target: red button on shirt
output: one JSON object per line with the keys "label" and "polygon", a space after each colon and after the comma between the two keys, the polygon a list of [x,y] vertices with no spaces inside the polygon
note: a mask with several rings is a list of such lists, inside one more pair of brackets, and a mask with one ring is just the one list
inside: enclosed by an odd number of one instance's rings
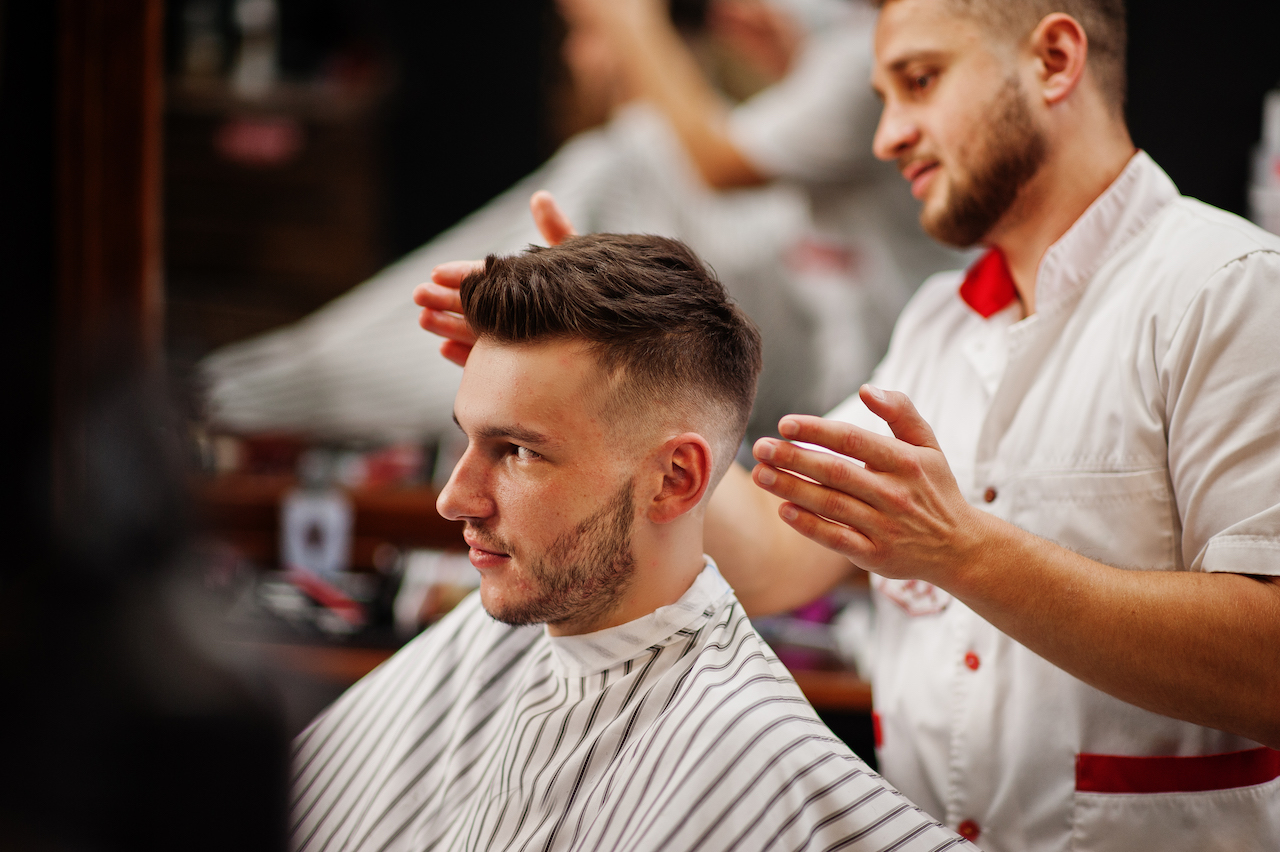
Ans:
{"label": "red button on shirt", "polygon": [[974,820],[965,820],[958,825],[957,831],[962,837],[971,842],[976,842],[981,832],[980,826]]}
{"label": "red button on shirt", "polygon": [[993,487],[988,487],[985,491],[983,497],[984,501],[988,503],[994,502],[998,495],[997,490]]}
{"label": "red button on shirt", "polygon": [[964,661],[965,665],[971,670],[976,671],[980,665],[980,657],[974,652],[971,651],[965,654]]}

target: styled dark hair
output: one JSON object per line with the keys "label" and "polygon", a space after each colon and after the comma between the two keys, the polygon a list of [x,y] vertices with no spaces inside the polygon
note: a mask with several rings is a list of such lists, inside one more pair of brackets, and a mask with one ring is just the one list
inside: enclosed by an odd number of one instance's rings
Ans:
{"label": "styled dark hair", "polygon": [[[1092,70],[1101,91],[1113,108],[1121,113],[1125,103],[1127,84],[1126,64],[1127,36],[1125,0],[945,0],[960,13],[968,15],[1003,36],[1019,40],[1028,36],[1045,17],[1054,13],[1064,13],[1074,18],[1084,30],[1089,41],[1088,65]],[[881,8],[893,0],[872,0],[874,7]]]}
{"label": "styled dark hair", "polygon": [[746,429],[762,364],[760,335],[751,320],[733,303],[721,282],[683,242],[653,235],[592,234],[572,237],[551,248],[532,246],[518,255],[487,257],[484,270],[465,277],[460,288],[464,314],[477,337],[507,344],[559,339],[585,340],[605,375],[617,383],[616,414],[637,414],[658,403],[686,412],[700,412],[722,422],[723,436],[731,458]]}

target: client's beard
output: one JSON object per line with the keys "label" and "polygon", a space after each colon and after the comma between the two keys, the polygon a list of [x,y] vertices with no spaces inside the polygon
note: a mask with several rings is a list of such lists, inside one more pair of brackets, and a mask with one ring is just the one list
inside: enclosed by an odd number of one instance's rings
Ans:
{"label": "client's beard", "polygon": [[[587,626],[600,620],[617,606],[634,579],[635,560],[632,551],[632,535],[634,524],[634,480],[628,480],[606,504],[570,531],[557,537],[542,555],[528,559],[526,567],[534,591],[528,599],[509,603],[497,611],[489,610],[490,616],[510,625],[557,624],[574,621]],[[486,534],[482,527],[472,526],[473,536],[483,544],[492,543],[497,551],[511,553],[509,547]]]}

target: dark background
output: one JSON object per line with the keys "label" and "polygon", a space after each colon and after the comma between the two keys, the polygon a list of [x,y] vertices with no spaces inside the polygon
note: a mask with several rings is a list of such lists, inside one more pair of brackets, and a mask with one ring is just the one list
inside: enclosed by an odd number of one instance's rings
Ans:
{"label": "dark background", "polygon": [[1258,0],[1212,3],[1162,2],[1158,0],[1129,0],[1129,106],[1127,112],[1134,143],[1148,151],[1170,175],[1183,193],[1245,216],[1247,187],[1251,168],[1251,153],[1260,138],[1262,96],[1280,84],[1280,1]]}
{"label": "dark background", "polygon": [[[553,145],[544,110],[548,70],[554,62],[554,47],[547,44],[557,32],[552,0],[486,0],[472,3],[411,0],[279,0],[279,54],[282,77],[296,81],[316,77],[335,54],[369,57],[388,63],[395,82],[383,112],[386,195],[385,253],[391,259],[415,248],[527,174],[551,153]],[[182,24],[178,13],[182,0],[167,0],[166,59],[171,74],[178,68]],[[235,49],[230,0],[222,0],[223,24],[229,43],[227,66]]]}

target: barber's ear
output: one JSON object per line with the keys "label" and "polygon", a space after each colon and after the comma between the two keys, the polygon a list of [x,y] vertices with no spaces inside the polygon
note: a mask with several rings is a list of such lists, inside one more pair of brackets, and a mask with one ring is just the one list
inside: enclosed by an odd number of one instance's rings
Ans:
{"label": "barber's ear", "polygon": [[713,467],[712,451],[707,440],[697,433],[689,432],[670,438],[663,444],[658,456],[662,477],[661,487],[648,508],[648,519],[655,523],[664,524],[673,521],[695,508],[703,498],[709,486]]}
{"label": "barber's ear", "polygon": [[1047,104],[1057,104],[1073,92],[1085,73],[1088,50],[1088,41],[1083,27],[1072,17],[1063,13],[1053,13],[1042,19],[1030,37],[1030,48],[1037,62],[1037,73],[1040,93]]}

